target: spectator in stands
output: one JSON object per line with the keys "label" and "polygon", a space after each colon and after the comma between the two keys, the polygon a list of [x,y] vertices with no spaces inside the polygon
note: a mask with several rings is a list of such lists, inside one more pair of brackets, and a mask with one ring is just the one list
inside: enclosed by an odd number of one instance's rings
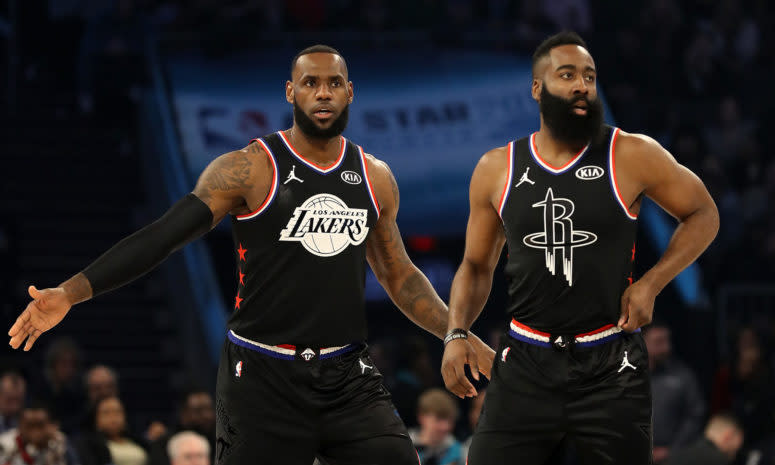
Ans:
{"label": "spectator in stands", "polygon": [[418,453],[420,462],[425,465],[462,465],[466,462],[461,445],[452,434],[453,429],[459,413],[457,403],[445,390],[438,388],[433,388],[423,392],[418,401],[417,419],[420,427],[409,429],[409,434]]}
{"label": "spectator in stands", "polygon": [[468,413],[468,425],[470,434],[467,439],[463,442],[462,447],[463,448],[462,455],[465,459],[468,455],[468,451],[470,447],[471,441],[483,407],[486,394],[486,388],[482,388],[478,390],[478,395],[472,399],[470,405]]}
{"label": "spectator in stands", "polygon": [[210,450],[215,450],[215,411],[211,394],[207,391],[199,389],[192,389],[185,392],[181,399],[179,406],[179,423],[173,431],[152,442],[150,449],[149,465],[170,465],[172,456],[168,456],[169,444],[173,435],[177,436],[179,432],[190,431],[197,432],[199,436],[205,438],[208,442]]}
{"label": "spectator in stands", "polygon": [[732,463],[743,443],[743,430],[735,418],[726,414],[717,414],[710,419],[706,427],[704,437],[690,445],[673,453],[666,465],[727,465]]}
{"label": "spectator in stands", "polygon": [[118,375],[114,369],[104,365],[96,365],[89,369],[85,376],[88,401],[91,406],[95,405],[98,400],[105,397],[116,397],[119,395],[118,380]]}
{"label": "spectator in stands", "polygon": [[65,435],[57,429],[55,424],[52,420],[49,408],[42,403],[35,401],[22,410],[18,428],[13,428],[0,435],[0,462],[4,465],[75,465],[79,462]]}
{"label": "spectator in stands", "polygon": [[146,465],[148,456],[140,439],[132,436],[128,431],[124,408],[118,397],[110,396],[98,400],[90,413],[92,431],[81,436],[78,442],[78,451],[83,465]]}
{"label": "spectator in stands", "polygon": [[670,327],[658,321],[645,328],[644,337],[648,351],[653,400],[654,464],[663,463],[674,449],[688,444],[699,436],[705,411],[703,399],[694,374],[688,367],[672,356],[671,337]]}
{"label": "spectator in stands", "polygon": [[68,337],[61,337],[54,340],[47,349],[43,382],[38,385],[35,395],[36,398],[44,399],[51,407],[54,415],[60,422],[60,429],[70,435],[79,429],[85,407],[85,395],[80,378],[81,352],[74,340]]}
{"label": "spectator in stands", "polygon": [[26,381],[19,371],[10,370],[3,373],[0,377],[0,433],[17,427],[19,423],[19,417],[23,408],[26,395]]}
{"label": "spectator in stands", "polygon": [[735,358],[732,365],[720,368],[716,375],[712,392],[712,412],[717,412],[730,410],[739,420],[746,434],[746,440],[751,444],[755,444],[769,433],[775,431],[775,380],[772,369],[763,355],[763,348],[757,332],[751,327],[741,329],[738,334]]}
{"label": "spectator in stands", "polygon": [[196,433],[189,431],[185,431],[176,434],[171,437],[167,445],[167,452],[170,458],[171,465],[210,465],[210,444],[206,438]]}

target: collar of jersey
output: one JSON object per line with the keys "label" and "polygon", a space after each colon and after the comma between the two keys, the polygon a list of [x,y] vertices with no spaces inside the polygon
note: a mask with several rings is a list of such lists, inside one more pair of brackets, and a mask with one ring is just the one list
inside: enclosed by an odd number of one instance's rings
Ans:
{"label": "collar of jersey", "polygon": [[311,161],[306,159],[294,149],[282,131],[278,131],[277,133],[290,152],[300,161],[310,168],[323,174],[327,174],[337,169],[342,163],[346,149],[346,139],[341,135],[341,150],[339,156],[335,162],[327,167],[323,167]]}
{"label": "collar of jersey", "polygon": [[589,143],[585,146],[572,158],[562,166],[556,168],[550,165],[541,158],[535,145],[535,137],[537,132],[530,134],[529,143],[530,152],[535,161],[545,170],[553,174],[560,174],[566,172],[576,164],[578,163],[589,148]]}

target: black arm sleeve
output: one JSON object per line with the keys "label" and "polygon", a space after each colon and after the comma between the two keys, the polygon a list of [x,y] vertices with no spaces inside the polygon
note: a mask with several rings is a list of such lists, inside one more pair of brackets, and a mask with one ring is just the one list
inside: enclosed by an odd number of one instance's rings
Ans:
{"label": "black arm sleeve", "polygon": [[82,271],[91,284],[93,297],[122,286],[141,276],[154,268],[169,255],[209,231],[214,217],[208,206],[191,192],[173,205],[161,218],[122,240],[106,252]]}

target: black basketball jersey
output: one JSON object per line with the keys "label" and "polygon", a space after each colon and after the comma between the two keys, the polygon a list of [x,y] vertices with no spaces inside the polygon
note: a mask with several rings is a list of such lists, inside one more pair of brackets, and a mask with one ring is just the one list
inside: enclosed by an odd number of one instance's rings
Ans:
{"label": "black basketball jersey", "polygon": [[605,126],[603,132],[562,167],[552,167],[540,157],[535,145],[536,133],[508,144],[509,170],[499,207],[507,241],[508,257],[505,271],[509,281],[509,296],[508,311],[514,319],[534,329],[553,333],[578,334],[616,322],[620,315],[620,297],[632,280],[632,264],[635,252],[636,217],[629,212],[618,191],[615,174],[615,144],[619,129]]}
{"label": "black basketball jersey", "polygon": [[232,223],[239,277],[238,291],[228,327],[240,336],[271,345],[290,344],[318,347],[338,346],[365,340],[367,331],[364,298],[366,255],[366,237],[379,217],[379,208],[368,174],[366,161],[362,148],[342,137],[340,156],[331,166],[322,167],[306,159],[292,147],[282,131],[255,140],[271,159],[274,170],[272,187],[263,204],[252,213],[232,217]]}

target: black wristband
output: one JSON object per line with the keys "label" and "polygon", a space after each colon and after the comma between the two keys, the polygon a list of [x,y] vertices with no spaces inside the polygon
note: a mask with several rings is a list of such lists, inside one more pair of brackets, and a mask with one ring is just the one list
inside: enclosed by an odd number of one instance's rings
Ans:
{"label": "black wristband", "polygon": [[468,339],[468,331],[461,328],[454,328],[447,333],[444,339],[444,343],[445,347],[450,341],[457,339]]}

